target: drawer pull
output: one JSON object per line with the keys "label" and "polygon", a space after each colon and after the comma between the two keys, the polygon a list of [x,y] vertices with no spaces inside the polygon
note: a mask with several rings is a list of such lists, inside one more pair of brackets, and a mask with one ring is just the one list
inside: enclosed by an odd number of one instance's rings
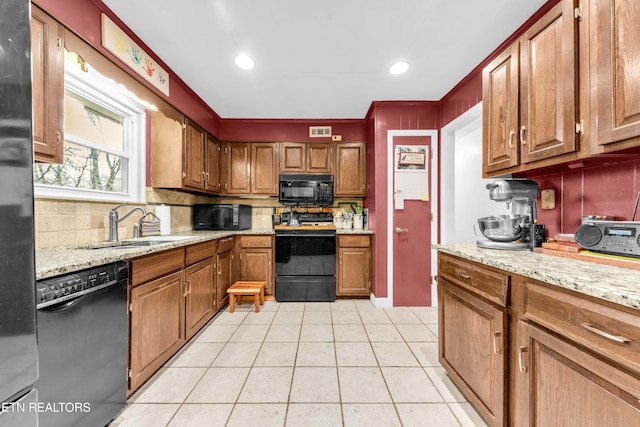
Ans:
{"label": "drawer pull", "polygon": [[523,363],[523,353],[527,352],[528,351],[527,347],[523,346],[520,346],[519,348],[518,361],[519,365],[519,369],[522,374],[527,373],[527,368]]}
{"label": "drawer pull", "polygon": [[630,340],[624,337],[613,335],[599,329],[588,323],[584,322],[580,324],[581,326],[591,332],[607,339],[620,343],[626,344],[630,343]]}
{"label": "drawer pull", "polygon": [[467,280],[471,278],[472,277],[463,270],[457,269],[455,269],[455,273],[460,277]]}
{"label": "drawer pull", "polygon": [[501,352],[501,350],[499,344],[499,338],[501,334],[499,331],[494,331],[494,342],[493,340],[494,352],[496,354],[500,354]]}

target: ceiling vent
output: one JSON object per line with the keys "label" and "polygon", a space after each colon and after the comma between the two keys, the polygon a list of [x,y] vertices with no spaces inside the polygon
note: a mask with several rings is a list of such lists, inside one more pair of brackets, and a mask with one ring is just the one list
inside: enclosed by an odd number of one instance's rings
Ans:
{"label": "ceiling vent", "polygon": [[331,126],[310,126],[309,129],[309,137],[331,137],[332,133]]}

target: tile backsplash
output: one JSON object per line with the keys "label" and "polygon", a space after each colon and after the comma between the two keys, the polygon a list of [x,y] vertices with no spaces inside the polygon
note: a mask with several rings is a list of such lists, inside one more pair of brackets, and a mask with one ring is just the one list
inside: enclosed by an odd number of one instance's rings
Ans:
{"label": "tile backsplash", "polygon": [[[109,239],[109,211],[119,203],[102,203],[102,202],[36,198],[34,203],[35,213],[35,241],[37,249],[65,246],[73,246],[104,241]],[[163,204],[170,206],[171,226],[171,233],[184,233],[192,230],[192,205],[199,203],[242,203],[252,205],[252,227],[256,229],[271,229],[273,208],[281,206],[275,198],[225,198],[191,194],[178,191],[146,188],[146,204],[131,204],[118,210],[121,217],[134,207],[142,207],[148,212],[154,212],[155,206]],[[132,238],[134,224],[138,222],[141,216],[139,212],[135,212],[119,224],[118,231],[120,239]],[[354,203],[361,204],[361,200],[355,199]]]}

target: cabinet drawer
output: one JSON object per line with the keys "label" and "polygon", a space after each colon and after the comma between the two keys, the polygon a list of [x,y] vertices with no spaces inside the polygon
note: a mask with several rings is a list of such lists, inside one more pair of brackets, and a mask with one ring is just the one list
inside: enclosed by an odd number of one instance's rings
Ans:
{"label": "cabinet drawer", "polygon": [[234,238],[233,236],[231,237],[223,238],[218,241],[218,254],[219,254],[232,250],[234,245]]}
{"label": "cabinet drawer", "polygon": [[632,369],[636,372],[640,373],[640,323],[640,316],[636,315],[570,294],[528,281],[525,284],[525,294],[523,318],[552,330],[589,349],[619,363],[624,367]]}
{"label": "cabinet drawer", "polygon": [[130,274],[132,286],[135,286],[153,279],[184,268],[185,256],[185,252],[184,248],[180,248],[172,250],[161,252],[134,259],[131,260],[130,269]]}
{"label": "cabinet drawer", "polygon": [[186,265],[190,265],[195,263],[199,261],[212,256],[216,254],[216,243],[214,240],[191,245],[186,247]]}
{"label": "cabinet drawer", "polygon": [[240,236],[240,246],[243,248],[272,248],[272,240],[271,235],[267,236],[247,235],[245,236]]}
{"label": "cabinet drawer", "polygon": [[510,276],[505,272],[492,269],[481,265],[477,263],[441,253],[439,256],[438,274],[449,279],[453,282],[475,294],[483,297],[503,307],[509,303],[509,292]]}
{"label": "cabinet drawer", "polygon": [[338,246],[343,247],[370,247],[370,241],[369,236],[365,235],[339,235],[338,238]]}

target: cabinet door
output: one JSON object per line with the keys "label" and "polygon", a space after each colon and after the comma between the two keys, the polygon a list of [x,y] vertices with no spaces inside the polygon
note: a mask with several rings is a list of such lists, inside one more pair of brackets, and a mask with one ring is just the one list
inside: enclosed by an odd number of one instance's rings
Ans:
{"label": "cabinet door", "polygon": [[232,285],[232,275],[233,271],[232,266],[232,250],[227,251],[217,255],[217,287],[216,291],[217,297],[217,309],[221,308],[228,303],[229,299],[227,292],[228,288]]}
{"label": "cabinet door", "polygon": [[[599,0],[596,8],[598,37],[596,46],[597,68],[597,110],[598,144],[603,145],[640,136],[640,69],[638,55],[640,48],[640,28],[637,24],[640,20],[640,8],[637,1],[629,0]],[[640,142],[636,141],[631,146],[639,146]]]}
{"label": "cabinet door", "polygon": [[225,165],[221,170],[224,174],[223,182],[224,188],[224,194],[232,195],[243,194],[250,194],[251,190],[251,177],[250,173],[251,165],[250,161],[251,157],[250,147],[250,143],[225,143],[222,161]]}
{"label": "cabinet door", "polygon": [[34,156],[36,161],[40,162],[63,163],[64,117],[64,28],[52,18],[37,7],[32,7],[31,33],[32,41],[32,80]]}
{"label": "cabinet door", "polygon": [[240,253],[241,275],[241,280],[246,281],[263,281],[266,283],[265,288],[265,295],[274,295],[273,282],[273,265],[272,261],[273,257],[273,250],[270,248],[266,249],[254,248],[243,248]]}
{"label": "cabinet door", "polygon": [[582,426],[637,426],[640,420],[640,379],[596,357],[563,339],[548,333],[530,324],[521,321],[519,328],[523,333],[518,350],[518,366],[519,370],[516,374],[516,426],[548,426],[560,424]]}
{"label": "cabinet door", "polygon": [[309,173],[332,173],[333,165],[333,143],[309,143],[307,146],[307,160],[306,171]]}
{"label": "cabinet door", "polygon": [[209,258],[190,266],[185,269],[186,294],[185,305],[185,328],[186,339],[189,339],[214,316],[215,294],[213,268],[213,259]]}
{"label": "cabinet door", "polygon": [[130,304],[130,367],[131,368],[129,390],[134,391],[161,367],[185,342],[184,327],[184,289],[183,272],[179,271],[131,289]]}
{"label": "cabinet door", "polygon": [[334,196],[366,196],[366,148],[365,143],[336,143],[335,171]]}
{"label": "cabinet door", "polygon": [[483,174],[519,165],[519,151],[518,136],[519,124],[518,107],[519,45],[517,41],[483,69]]}
{"label": "cabinet door", "polygon": [[441,277],[439,283],[439,360],[452,379],[483,417],[492,425],[506,425],[506,405],[505,382],[507,370],[506,357],[506,326],[507,316],[505,312],[483,301]]}
{"label": "cabinet door", "polygon": [[280,173],[304,173],[306,170],[306,143],[301,143],[286,142],[280,144]]}
{"label": "cabinet door", "polygon": [[578,21],[574,16],[574,0],[563,0],[530,28],[520,40],[520,123],[519,136],[521,147],[521,164],[544,159],[575,151],[577,147],[576,124],[577,120],[577,95],[576,90],[578,78],[577,56],[578,36]]}
{"label": "cabinet door", "polygon": [[189,119],[186,119],[184,129],[184,153],[183,186],[198,189],[204,189],[206,174],[204,167],[205,135],[204,131]]}
{"label": "cabinet door", "polygon": [[370,292],[371,259],[370,258],[371,251],[369,247],[338,247],[338,254],[337,289],[337,295],[344,296],[361,295],[368,296]]}
{"label": "cabinet door", "polygon": [[278,194],[277,186],[278,182],[277,153],[277,145],[274,143],[251,143],[251,194],[257,194],[275,196]]}
{"label": "cabinet door", "polygon": [[220,186],[218,165],[219,161],[219,155],[220,147],[218,141],[210,135],[206,133],[206,146],[205,150],[206,156],[206,169],[205,190],[214,193],[218,193]]}

